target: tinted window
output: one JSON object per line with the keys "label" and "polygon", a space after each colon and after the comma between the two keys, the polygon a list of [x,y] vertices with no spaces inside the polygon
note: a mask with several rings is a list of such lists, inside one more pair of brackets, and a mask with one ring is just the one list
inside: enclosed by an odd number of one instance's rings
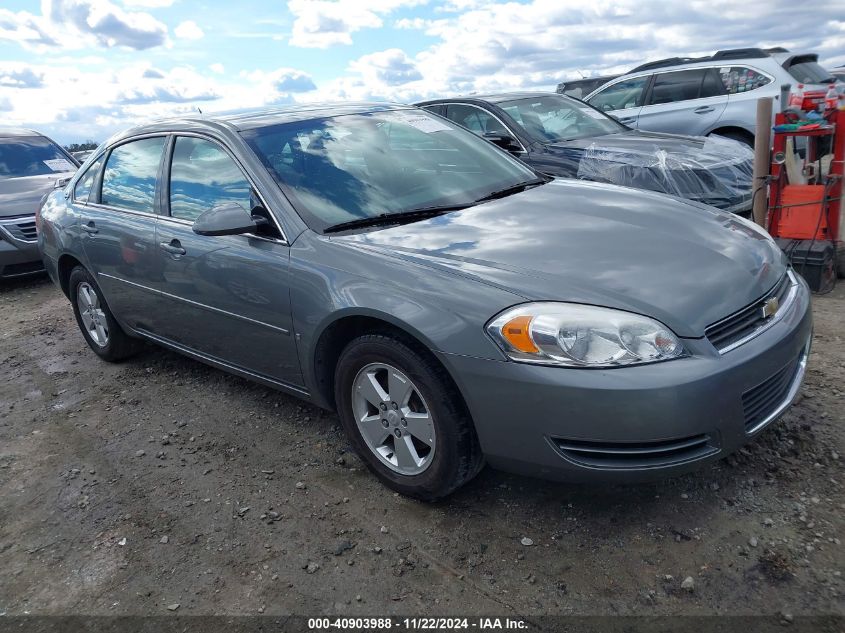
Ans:
{"label": "tinted window", "polygon": [[787,69],[791,76],[801,83],[819,84],[822,83],[834,83],[835,78],[812,58],[803,57],[794,59]]}
{"label": "tinted window", "polygon": [[152,213],[154,209],[154,202],[157,175],[162,151],[166,137],[156,137],[130,142],[116,147],[111,153],[106,164],[102,186],[101,203],[130,210]]}
{"label": "tinted window", "polygon": [[252,209],[250,184],[236,164],[225,151],[216,144],[202,139],[187,137],[178,137],[175,143],[171,167],[170,186],[170,213],[172,217],[193,221],[202,213],[215,207],[236,204],[248,211]]}
{"label": "tinted window", "polygon": [[282,124],[244,131],[243,136],[270,173],[285,190],[309,225],[318,230],[345,221],[433,206],[470,204],[486,194],[537,178],[529,168],[457,125],[419,109],[406,109],[351,115]]}
{"label": "tinted window", "polygon": [[99,171],[103,161],[103,157],[99,157],[95,162],[90,165],[83,176],[78,180],[74,190],[74,197],[75,201],[83,203],[87,202],[89,195],[95,179]]}
{"label": "tinted window", "polygon": [[10,178],[43,175],[66,172],[75,171],[77,167],[59,147],[48,139],[41,136],[30,136],[26,137],[12,137],[0,138],[0,178]]}
{"label": "tinted window", "polygon": [[588,100],[591,105],[604,111],[610,111],[643,106],[644,91],[650,77],[646,76],[620,81],[605,88]]}
{"label": "tinted window", "polygon": [[721,80],[721,78],[717,68],[711,68],[706,71],[701,88],[700,97],[702,98],[726,95],[727,91]]}
{"label": "tinted window", "polygon": [[718,69],[720,80],[728,94],[735,94],[749,91],[771,83],[770,79],[764,75],[746,67],[725,67]]}
{"label": "tinted window", "polygon": [[536,140],[543,143],[577,139],[620,132],[626,129],[611,118],[581,102],[561,95],[546,95],[538,97],[501,102],[498,105],[523,128],[526,134]]}
{"label": "tinted window", "polygon": [[501,122],[488,112],[475,106],[461,104],[455,105],[451,104],[447,106],[447,117],[460,125],[481,136],[488,133],[499,134],[510,134]]}
{"label": "tinted window", "polygon": [[700,98],[702,84],[706,74],[706,69],[698,69],[656,74],[649,101],[650,105],[678,102]]}

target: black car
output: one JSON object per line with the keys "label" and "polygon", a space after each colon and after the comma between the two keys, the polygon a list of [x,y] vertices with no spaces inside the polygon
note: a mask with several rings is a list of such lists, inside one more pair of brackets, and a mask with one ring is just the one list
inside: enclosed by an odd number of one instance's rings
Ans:
{"label": "black car", "polygon": [[741,143],[718,136],[697,137],[640,131],[629,128],[611,117],[579,100],[559,94],[526,92],[422,101],[416,105],[452,120],[510,152],[541,172],[555,176],[577,178],[662,192],[745,215],[751,213],[753,152]]}
{"label": "black car", "polygon": [[618,75],[603,76],[577,79],[562,82],[557,85],[556,92],[577,98],[581,98],[585,97],[607,83],[620,76]]}

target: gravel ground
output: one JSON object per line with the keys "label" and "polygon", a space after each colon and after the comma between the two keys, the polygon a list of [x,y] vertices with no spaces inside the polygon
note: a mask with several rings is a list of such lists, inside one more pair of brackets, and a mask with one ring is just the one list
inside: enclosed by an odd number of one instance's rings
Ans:
{"label": "gravel ground", "polygon": [[446,502],[426,506],[383,489],[350,452],[335,416],[273,391],[154,347],[120,365],[102,363],[85,345],[65,298],[44,278],[0,286],[0,499],[0,614],[466,614],[534,615],[539,614],[845,614],[842,537],[845,523],[843,399],[845,368],[845,282],[829,295],[814,298],[815,340],[804,391],[796,406],[740,453],[691,476],[637,487],[591,487],[544,483],[487,470]]}

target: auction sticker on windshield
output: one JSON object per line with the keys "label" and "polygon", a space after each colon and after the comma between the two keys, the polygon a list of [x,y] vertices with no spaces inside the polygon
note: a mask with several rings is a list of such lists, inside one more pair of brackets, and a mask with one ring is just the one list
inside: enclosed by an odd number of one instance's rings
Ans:
{"label": "auction sticker on windshield", "polygon": [[440,131],[450,131],[452,128],[440,121],[432,117],[425,115],[402,112],[391,112],[382,117],[388,120],[409,125],[425,133],[430,133]]}
{"label": "auction sticker on windshield", "polygon": [[54,172],[60,172],[73,171],[75,168],[70,162],[65,159],[50,159],[48,160],[44,160],[43,163]]}

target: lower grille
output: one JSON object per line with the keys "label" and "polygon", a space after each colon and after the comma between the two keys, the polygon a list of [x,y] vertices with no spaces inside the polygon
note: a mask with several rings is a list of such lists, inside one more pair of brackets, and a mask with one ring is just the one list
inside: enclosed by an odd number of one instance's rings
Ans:
{"label": "lower grille", "polygon": [[0,221],[0,225],[13,239],[30,242],[37,242],[37,233],[36,224],[34,216],[27,217],[4,219]]}
{"label": "lower grille", "polygon": [[633,469],[666,467],[705,457],[716,453],[719,449],[709,436],[703,434],[684,438],[645,442],[599,442],[558,438],[551,438],[554,445],[569,460],[585,466],[608,469]]}
{"label": "lower grille", "polygon": [[771,415],[777,411],[785,402],[798,373],[802,359],[799,358],[789,364],[761,384],[745,392],[742,397],[746,432],[750,434],[760,429]]}

